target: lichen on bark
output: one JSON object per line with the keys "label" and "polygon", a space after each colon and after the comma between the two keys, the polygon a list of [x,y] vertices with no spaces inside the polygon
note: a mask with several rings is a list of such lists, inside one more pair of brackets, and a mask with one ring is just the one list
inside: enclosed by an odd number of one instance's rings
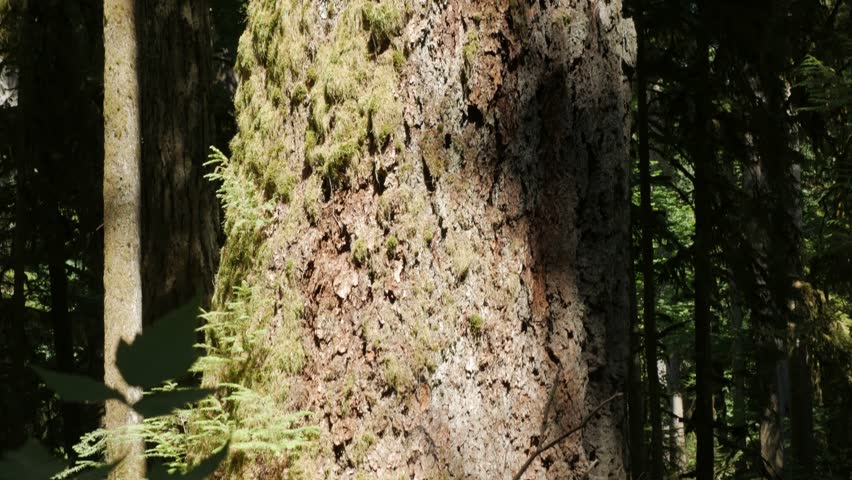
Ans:
{"label": "lichen on bark", "polygon": [[[271,208],[250,242],[232,235],[223,251],[216,298],[224,306],[237,282],[245,281],[272,303],[254,320],[270,329],[270,349],[292,348],[295,340],[305,357],[296,369],[266,363],[267,374],[284,378],[272,387],[290,410],[312,410],[322,433],[316,447],[299,458],[245,467],[246,477],[280,469],[297,478],[503,478],[511,475],[539,444],[578,423],[588,411],[623,386],[626,362],[628,208],[627,127],[629,90],[621,65],[633,61],[632,23],[621,18],[620,1],[569,2],[352,0],[295,1],[251,0],[237,63],[240,84],[236,99],[238,130],[229,167]],[[624,477],[622,405],[615,401],[582,431],[545,455],[529,469],[528,478]],[[301,306],[298,316],[284,314],[295,301]]]}

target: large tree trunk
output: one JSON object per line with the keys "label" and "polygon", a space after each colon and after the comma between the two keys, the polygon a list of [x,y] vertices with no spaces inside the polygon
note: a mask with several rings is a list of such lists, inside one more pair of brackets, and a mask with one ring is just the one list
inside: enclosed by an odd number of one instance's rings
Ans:
{"label": "large tree trunk", "polygon": [[142,250],[143,322],[147,324],[184,303],[197,294],[210,295],[218,256],[219,209],[212,184],[204,178],[204,167],[213,132],[208,93],[212,85],[210,30],[207,1],[139,0],[140,25],[139,66],[144,75],[140,78],[142,145]]}
{"label": "large tree trunk", "polygon": [[[289,363],[278,360],[258,366],[275,378],[296,371],[286,380],[289,408],[313,410],[322,431],[318,456],[303,455],[298,468],[332,478],[402,476],[416,478],[508,478],[539,447],[577,424],[603,400],[624,389],[628,351],[628,86],[621,63],[633,61],[635,34],[618,1],[477,2],[307,2],[294,10],[259,0],[249,2],[248,30],[241,41],[237,100],[239,132],[233,143],[233,171],[254,182],[259,194],[276,202],[271,225],[259,230],[262,247],[246,252],[248,237],[232,234],[223,252],[217,296],[221,306],[231,287],[244,278],[275,305],[258,304],[271,346],[290,346]],[[624,402],[611,402],[582,430],[533,462],[525,478],[625,478]],[[234,228],[240,205],[231,205],[226,223]]]}
{"label": "large tree trunk", "polygon": [[[139,86],[137,76],[137,48],[135,0],[107,0],[104,6],[104,198],[104,376],[106,385],[118,390],[132,401],[140,397],[140,392],[126,384],[115,366],[116,350],[120,340],[131,341],[142,329],[142,297],[140,267],[140,172]],[[114,461],[127,457],[111,475],[114,480],[143,478],[145,473],[142,441],[124,441],[112,438],[107,446],[107,461]],[[117,431],[140,420],[137,414],[118,401],[106,401],[105,426],[108,430]]]}

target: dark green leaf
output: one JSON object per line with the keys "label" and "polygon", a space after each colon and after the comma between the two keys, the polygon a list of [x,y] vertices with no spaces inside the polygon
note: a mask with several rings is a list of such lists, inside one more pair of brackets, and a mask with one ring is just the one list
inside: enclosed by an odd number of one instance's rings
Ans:
{"label": "dark green leaf", "polygon": [[187,389],[185,390],[162,391],[144,395],[140,401],[133,405],[133,409],[137,411],[141,416],[148,418],[169,414],[173,410],[182,407],[189,403],[194,403],[213,393],[213,390],[205,389]]}
{"label": "dark green leaf", "polygon": [[33,370],[40,376],[47,385],[50,388],[58,394],[62,400],[70,402],[102,402],[108,399],[116,399],[123,400],[122,394],[108,387],[102,383],[87,377],[56,372],[33,366]]}
{"label": "dark green leaf", "polygon": [[48,450],[31,438],[19,449],[5,453],[0,460],[0,480],[47,480],[64,469],[64,465],[50,454]]}
{"label": "dark green leaf", "polygon": [[185,375],[197,358],[197,352],[194,346],[196,339],[196,326],[199,309],[199,300],[197,299],[170,313],[156,322],[135,338],[131,345],[123,341],[119,344],[116,356],[116,365],[128,384],[145,388],[155,387],[167,380],[180,378]]}
{"label": "dark green leaf", "polygon": [[147,480],[172,480],[176,479],[191,480],[204,480],[211,476],[224,460],[228,454],[229,442],[216,453],[203,461],[196,468],[185,474],[178,474],[168,475],[166,466],[158,465],[151,468],[147,476]]}

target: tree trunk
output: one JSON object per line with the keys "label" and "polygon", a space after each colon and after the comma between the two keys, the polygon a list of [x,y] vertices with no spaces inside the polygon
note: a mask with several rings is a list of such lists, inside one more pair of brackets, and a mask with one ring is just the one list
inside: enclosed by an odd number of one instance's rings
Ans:
{"label": "tree trunk", "polygon": [[208,96],[212,83],[210,68],[211,50],[207,1],[199,0],[180,3],[172,0],[139,0],[141,36],[139,66],[144,75],[140,79],[140,100],[142,137],[141,164],[142,190],[142,251],[143,323],[148,324],[199,294],[209,297],[218,256],[219,209],[211,182],[204,178],[204,167],[213,132]]}
{"label": "tree trunk", "polygon": [[[695,330],[696,408],[694,417],[696,436],[696,476],[698,480],[714,480],[713,398],[711,320],[711,305],[714,280],[710,255],[713,249],[712,232],[712,202],[710,186],[714,157],[710,141],[710,94],[708,86],[710,72],[709,59],[708,31],[700,31],[696,54],[695,103],[695,137],[691,143],[695,174],[694,190],[695,202],[695,240],[694,247],[695,291]],[[706,13],[706,2],[699,2],[699,13]]]}
{"label": "tree trunk", "polygon": [[[641,333],[638,316],[636,284],[635,279],[630,292],[630,355],[628,369],[628,406],[630,469],[632,479],[641,479],[647,477],[646,455],[644,434],[645,418],[645,397],[642,379]],[[631,248],[630,274],[629,278],[636,279],[634,270],[635,260],[635,248]],[[634,220],[631,216],[631,232]]]}
{"label": "tree trunk", "polygon": [[[140,257],[140,160],[139,93],[137,62],[136,9],[135,0],[107,0],[104,6],[104,218],[104,378],[107,385],[120,391],[131,401],[137,400],[141,394],[137,389],[128,387],[115,366],[115,353],[120,340],[131,341],[142,329]],[[124,441],[113,438],[107,446],[107,461],[114,461],[128,456],[111,475],[114,480],[143,478],[145,473],[144,446],[141,441]],[[106,401],[105,428],[115,432],[140,421],[139,416],[118,401]]]}
{"label": "tree trunk", "polygon": [[[66,221],[59,209],[58,204],[54,202],[54,207],[50,215],[46,215],[51,221],[48,243],[50,290],[54,348],[57,371],[69,373],[76,373],[73,349],[73,337],[70,318],[68,314],[68,280],[65,266],[66,260],[65,243],[66,239],[65,226]],[[81,433],[81,415],[79,405],[68,402],[61,402],[63,440],[66,454],[72,457],[76,456],[72,447],[79,441]]]}
{"label": "tree trunk", "polygon": [[7,435],[2,447],[17,447],[25,441],[28,434],[27,427],[32,414],[20,392],[29,391],[27,386],[29,346],[25,328],[26,316],[26,271],[27,243],[32,234],[30,221],[31,209],[29,172],[33,163],[32,141],[33,129],[31,123],[34,94],[34,60],[25,54],[32,46],[32,33],[33,23],[30,5],[23,5],[16,26],[19,30],[18,45],[19,70],[17,140],[14,145],[13,154],[15,165],[15,203],[14,232],[12,243],[13,294],[10,315],[6,317],[10,358],[12,363],[10,377],[12,387]]}
{"label": "tree trunk", "polygon": [[658,359],[657,351],[658,337],[656,324],[653,239],[653,212],[651,202],[651,184],[648,121],[647,73],[644,19],[641,15],[638,27],[637,85],[638,105],[637,125],[639,141],[641,214],[642,232],[641,246],[642,254],[644,341],[645,350],[646,372],[649,396],[649,420],[651,425],[650,462],[649,474],[651,479],[661,479],[663,475],[663,443],[660,378],[657,367]]}
{"label": "tree trunk", "polygon": [[668,368],[668,386],[671,403],[671,462],[675,469],[676,474],[682,472],[686,464],[685,450],[686,444],[685,429],[684,420],[685,416],[682,388],[681,371],[681,362],[678,354],[674,353],[669,357]]}
{"label": "tree trunk", "polygon": [[746,332],[743,327],[742,297],[735,282],[731,282],[730,286],[731,296],[731,317],[730,321],[733,341],[732,350],[732,364],[731,371],[733,387],[732,424],[733,441],[741,450],[745,450],[747,437],[746,408],[746,391],[745,382],[746,368],[744,343]]}
{"label": "tree trunk", "polygon": [[778,375],[779,407],[781,415],[789,416],[790,424],[789,442],[791,447],[792,461],[785,461],[783,467],[783,479],[812,475],[814,460],[813,404],[810,368],[807,353],[807,338],[801,334],[809,320],[808,306],[803,294],[801,168],[798,162],[799,154],[793,149],[792,120],[789,112],[788,61],[791,45],[788,37],[771,34],[788,26],[790,1],[776,2],[767,13],[767,31],[763,40],[758,70],[761,87],[765,96],[759,150],[766,168],[766,183],[769,193],[767,230],[770,248],[768,258],[768,285],[775,313],[771,326],[779,354],[776,358],[776,371]]}
{"label": "tree trunk", "polygon": [[[405,2],[383,2],[307,3],[300,10],[281,9],[272,2],[251,1],[239,57],[238,127],[229,171],[252,183],[252,197],[272,200],[270,223],[249,236],[241,233],[246,203],[231,202],[225,219],[231,234],[223,253],[217,293],[220,309],[236,283],[245,279],[260,298],[275,298],[259,318],[274,348],[290,347],[289,362],[264,363],[256,368],[288,384],[288,408],[314,411],[321,429],[319,456],[305,455],[294,468],[334,478],[364,476],[510,478],[535,450],[579,423],[596,405],[625,387],[628,353],[628,85],[621,62],[633,63],[633,23],[621,19],[620,2]],[[623,400],[606,406],[585,428],[533,462],[525,478],[625,478]]]}
{"label": "tree trunk", "polygon": [[[16,165],[15,180],[15,224],[12,248],[12,261],[14,273],[11,315],[7,317],[10,338],[8,340],[12,364],[11,375],[11,383],[18,392],[26,391],[25,385],[26,381],[28,346],[25,328],[26,304],[25,284],[26,272],[26,245],[29,234],[29,201],[27,193],[28,179],[27,170],[30,164],[27,160],[29,148],[26,142],[29,137],[26,120],[20,122],[21,128],[18,145],[14,152]],[[18,447],[26,438],[26,426],[28,415],[25,415],[24,398],[13,391],[8,425],[10,429],[4,447]],[[23,87],[19,92],[19,99],[26,99],[25,91]],[[26,119],[26,104],[22,108],[22,117]]]}

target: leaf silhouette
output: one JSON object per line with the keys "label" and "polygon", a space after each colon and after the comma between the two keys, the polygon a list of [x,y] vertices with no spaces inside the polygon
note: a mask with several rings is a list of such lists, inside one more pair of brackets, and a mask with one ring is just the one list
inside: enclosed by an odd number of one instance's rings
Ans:
{"label": "leaf silhouette", "polygon": [[29,439],[20,449],[6,452],[0,460],[0,480],[47,480],[64,469],[64,465],[50,454],[48,450],[33,439]]}
{"label": "leaf silhouette", "polygon": [[194,347],[200,300],[197,296],[194,300],[163,317],[135,338],[132,343],[120,342],[116,355],[116,365],[128,384],[145,388],[155,387],[167,380],[178,378],[185,375],[199,355]]}
{"label": "leaf silhouette", "polygon": [[117,399],[123,401],[123,397],[119,392],[108,387],[104,384],[88,377],[56,372],[35,366],[31,367],[52,390],[56,392],[64,401],[73,402],[87,402],[91,403],[102,402],[109,399]]}

